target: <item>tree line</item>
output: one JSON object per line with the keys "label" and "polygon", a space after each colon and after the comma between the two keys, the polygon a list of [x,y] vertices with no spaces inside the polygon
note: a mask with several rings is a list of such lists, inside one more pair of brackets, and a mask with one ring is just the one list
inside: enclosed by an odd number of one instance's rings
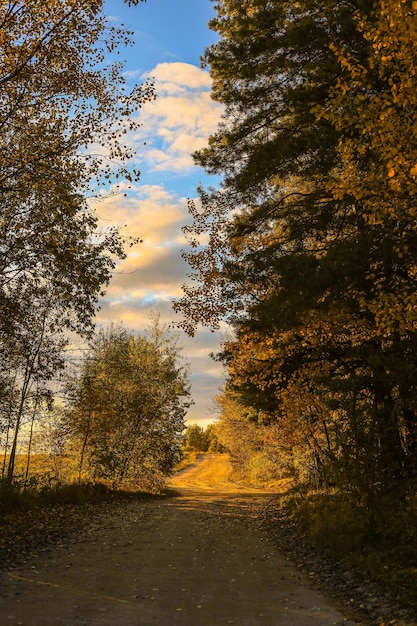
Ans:
{"label": "tree line", "polygon": [[[123,46],[130,45],[132,32],[113,25],[104,13],[102,0],[20,0],[0,2],[0,398],[0,441],[4,450],[3,478],[12,483],[15,475],[16,457],[22,433],[32,442],[33,426],[51,415],[57,390],[66,389],[65,428],[81,448],[79,476],[91,465],[95,475],[122,481],[140,471],[132,465],[142,466],[147,477],[153,472],[157,480],[174,463],[188,390],[185,373],[177,358],[179,354],[168,331],[154,327],[148,338],[118,329],[105,330],[94,335],[94,316],[116,263],[126,255],[126,246],[138,243],[140,238],[125,238],[120,228],[103,227],[89,200],[102,194],[118,181],[137,181],[140,173],[131,165],[132,150],[125,143],[126,131],[138,128],[137,113],[143,104],[155,98],[154,84],[147,82],[129,87],[125,81],[123,61],[111,61]],[[90,344],[77,377],[64,382],[59,377],[65,374],[69,348],[74,336]],[[138,5],[140,0],[124,0],[129,5]],[[152,451],[150,440],[158,441]]]}
{"label": "tree line", "polygon": [[217,433],[218,424],[213,422],[207,425],[205,428],[196,423],[188,425],[185,432],[183,443],[183,448],[185,452],[211,452],[220,453],[225,452],[225,449],[219,441]]}
{"label": "tree line", "polygon": [[289,476],[298,484],[345,494],[371,511],[388,497],[405,502],[415,497],[417,482],[417,242],[416,207],[417,146],[416,125],[417,85],[416,66],[417,14],[414,2],[403,0],[303,0],[295,3],[282,0],[219,0],[210,26],[220,38],[206,50],[202,61],[213,79],[213,98],[224,105],[224,114],[208,145],[193,155],[197,164],[222,178],[219,186],[200,190],[200,202],[190,202],[191,224],[184,228],[190,247],[183,253],[191,267],[193,281],[183,286],[184,294],[173,306],[184,315],[183,327],[192,335],[200,322],[216,330],[225,319],[234,331],[217,358],[225,364],[228,379],[219,400],[222,410],[220,425],[224,442],[245,465],[257,455],[273,474]]}

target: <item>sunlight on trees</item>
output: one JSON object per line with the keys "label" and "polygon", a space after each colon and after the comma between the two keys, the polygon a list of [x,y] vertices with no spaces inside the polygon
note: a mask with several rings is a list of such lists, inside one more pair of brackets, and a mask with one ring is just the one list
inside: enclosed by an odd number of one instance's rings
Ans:
{"label": "sunlight on trees", "polygon": [[385,499],[415,497],[417,465],[417,371],[416,296],[417,292],[415,202],[417,156],[415,130],[416,87],[415,54],[417,36],[415,16],[409,2],[378,0],[372,3],[303,1],[298,3],[220,0],[211,27],[221,38],[206,51],[203,62],[211,71],[214,98],[226,106],[222,121],[206,147],[195,154],[195,162],[223,179],[219,189],[200,190],[200,203],[191,205],[192,224],[183,228],[191,247],[183,253],[191,267],[191,281],[173,307],[184,314],[183,328],[192,335],[199,323],[216,329],[224,319],[234,327],[236,340],[226,342],[219,358],[225,363],[228,375],[219,430],[235,456],[246,460],[266,447],[267,432],[284,461],[278,472],[292,472],[295,480],[317,490],[340,490],[373,511]]}
{"label": "sunlight on trees", "polygon": [[190,403],[187,367],[181,363],[176,337],[158,323],[157,318],[145,334],[137,336],[123,327],[112,325],[101,330],[92,341],[79,372],[68,384],[68,408],[59,427],[68,433],[68,443],[71,454],[78,459],[78,480],[85,479],[103,480],[113,487],[130,487],[158,490],[163,486],[166,477],[181,457],[181,446],[185,415]]}
{"label": "sunlight on trees", "polygon": [[186,452],[194,451],[195,452],[224,452],[224,447],[219,442],[217,432],[217,424],[213,423],[204,428],[197,424],[191,424],[187,427],[184,438],[183,447]]}
{"label": "sunlight on trees", "polygon": [[120,177],[129,181],[137,180],[139,173],[128,164],[133,152],[123,142],[127,130],[136,128],[135,113],[146,102],[154,98],[153,84],[145,83],[128,90],[123,75],[123,63],[107,61],[121,46],[130,45],[130,32],[111,26],[102,11],[102,2],[94,0],[19,0],[15,2],[0,2],[0,292],[0,386],[2,393],[0,434],[6,447],[12,442],[7,473],[10,480],[13,476],[16,445],[26,404],[33,389],[40,381],[45,385],[63,365],[63,347],[69,330],[87,337],[92,329],[99,298],[109,281],[117,259],[124,257],[124,240],[118,229],[101,228],[98,217],[89,207],[88,196]]}

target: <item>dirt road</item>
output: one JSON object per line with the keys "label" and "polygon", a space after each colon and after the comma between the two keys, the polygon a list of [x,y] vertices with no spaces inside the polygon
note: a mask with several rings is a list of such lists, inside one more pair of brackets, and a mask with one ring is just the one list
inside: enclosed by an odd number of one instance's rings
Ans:
{"label": "dirt road", "polygon": [[229,461],[225,455],[207,455],[192,468],[185,470],[171,480],[172,487],[181,490],[181,496],[158,501],[114,503],[100,508],[92,525],[81,533],[30,558],[16,569],[1,573],[0,586],[0,625],[45,626],[63,624],[68,626],[91,625],[136,626],[142,625],[215,626],[224,624],[278,626],[310,626],[353,625],[326,599],[310,586],[308,582],[273,545],[254,523],[254,505],[265,493],[234,482],[231,478]]}
{"label": "dirt road", "polygon": [[185,495],[191,495],[204,496],[226,494],[231,495],[235,494],[254,495],[270,495],[272,493],[237,481],[233,477],[233,473],[229,456],[225,454],[203,454],[198,457],[197,463],[177,473],[170,481],[170,486],[178,490]]}

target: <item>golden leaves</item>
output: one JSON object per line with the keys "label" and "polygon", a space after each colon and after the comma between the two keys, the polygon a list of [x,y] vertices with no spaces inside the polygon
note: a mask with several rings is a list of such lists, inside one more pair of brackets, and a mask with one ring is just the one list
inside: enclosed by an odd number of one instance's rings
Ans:
{"label": "golden leaves", "polygon": [[[8,283],[9,297],[19,299],[23,286],[48,284],[62,313],[62,329],[66,324],[84,333],[91,322],[102,286],[107,284],[114,262],[111,256],[123,256],[122,239],[116,230],[97,230],[97,216],[90,212],[85,199],[87,194],[96,191],[99,184],[118,176],[135,181],[139,173],[128,165],[133,153],[122,143],[127,127],[136,128],[135,113],[142,103],[154,97],[153,84],[147,83],[128,89],[125,83],[122,64],[102,66],[108,48],[114,49],[129,42],[127,32],[109,26],[102,12],[102,2],[97,0],[18,0],[12,3],[0,3],[0,158],[1,220],[8,226],[2,230],[0,245],[4,254],[4,263],[0,277],[1,286]],[[111,155],[119,161],[108,162]]]}

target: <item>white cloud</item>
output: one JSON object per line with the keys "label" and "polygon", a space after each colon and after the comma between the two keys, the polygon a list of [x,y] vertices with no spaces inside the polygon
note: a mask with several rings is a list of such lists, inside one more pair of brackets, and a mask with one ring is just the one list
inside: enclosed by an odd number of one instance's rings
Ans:
{"label": "white cloud", "polygon": [[[181,227],[189,221],[186,200],[161,185],[136,185],[125,197],[123,193],[91,202],[104,225],[126,224],[124,231],[126,235],[140,235],[144,242],[128,250],[128,257],[118,264],[107,293],[101,302],[101,310],[97,316],[97,323],[123,322],[125,326],[136,331],[141,331],[148,326],[150,310],[159,311],[161,322],[174,325],[179,320],[172,308],[172,298],[181,295],[181,286],[187,279],[188,267],[181,257],[181,249],[185,242]],[[222,376],[222,366],[212,360],[209,354],[219,350],[219,336],[207,330],[202,330],[192,339],[180,332],[180,344],[184,346],[183,356],[190,363],[191,371],[192,394],[197,404],[189,410],[188,421],[206,422],[213,418],[210,407],[212,399],[217,393]]]}
{"label": "white cloud", "polygon": [[187,63],[174,62],[176,63],[160,63],[150,74],[155,77],[158,97],[156,101],[145,104],[140,113],[139,118],[142,125],[141,131],[134,138],[135,143],[146,142],[146,146],[140,150],[139,161],[152,171],[188,172],[194,167],[191,154],[206,145],[208,137],[215,132],[223,108],[210,98],[211,79],[207,72]]}
{"label": "white cloud", "polygon": [[[94,207],[103,224],[110,224],[127,225],[125,233],[134,236],[138,236],[146,242],[155,245],[165,245],[173,241],[177,242],[182,241],[181,227],[189,220],[186,199],[177,197],[175,193],[167,190],[161,185],[134,185],[126,194],[122,193],[111,195],[98,201],[93,199],[90,204]],[[141,249],[135,248],[135,252],[141,253]]]}
{"label": "white cloud", "polygon": [[173,84],[187,88],[200,89],[204,88],[209,89],[211,88],[211,79],[207,71],[205,71],[191,64],[179,62],[175,62],[171,63],[161,63],[156,66],[149,75],[155,78],[160,84],[164,85]]}
{"label": "white cloud", "polygon": [[[142,180],[153,182],[159,174],[166,184],[137,184],[127,190],[125,183],[113,188],[114,195],[91,202],[104,227],[116,224],[123,227],[124,235],[140,237],[144,242],[128,250],[128,257],[118,264],[107,293],[101,302],[101,310],[97,316],[97,322],[122,321],[129,328],[140,332],[148,325],[150,310],[159,311],[162,323],[173,324],[177,318],[172,308],[172,298],[181,295],[181,285],[186,282],[189,269],[181,257],[181,247],[186,244],[181,227],[190,222],[187,207],[187,200],[167,185],[175,186],[178,177],[193,176],[197,172],[190,154],[206,145],[208,137],[216,131],[222,107],[210,99],[211,80],[207,72],[187,63],[160,63],[147,75],[155,77],[158,95],[157,100],[146,104],[138,114],[142,125],[140,131],[126,134],[127,144],[138,148],[136,163],[142,171]],[[192,394],[197,404],[189,411],[188,420],[203,423],[213,418],[210,405],[222,380],[222,366],[212,360],[209,354],[219,350],[219,335],[202,329],[193,340],[180,332],[180,344],[184,346],[183,356],[191,365]]]}

